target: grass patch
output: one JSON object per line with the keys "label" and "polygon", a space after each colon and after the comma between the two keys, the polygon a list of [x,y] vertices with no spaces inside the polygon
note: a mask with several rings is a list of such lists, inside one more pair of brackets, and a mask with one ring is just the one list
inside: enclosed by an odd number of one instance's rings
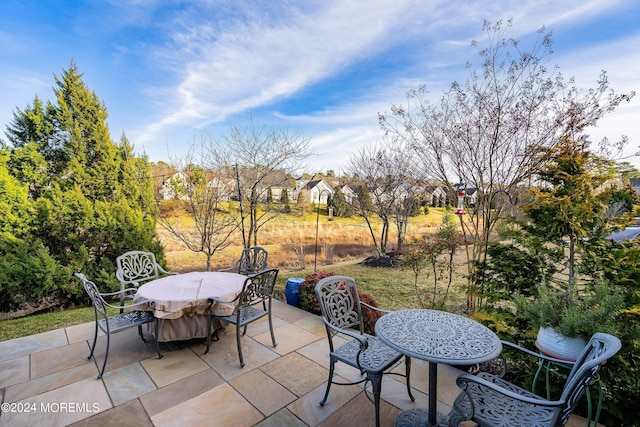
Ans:
{"label": "grass patch", "polygon": [[[380,307],[389,310],[397,310],[422,307],[415,291],[413,273],[409,270],[397,268],[375,268],[362,266],[356,263],[342,263],[342,264],[318,266],[318,270],[331,271],[337,274],[354,278],[359,289],[371,293],[377,301]],[[281,287],[283,292],[288,278],[295,277],[305,278],[309,274],[313,273],[313,268],[297,271],[281,271],[278,277],[278,287]],[[458,283],[450,292],[447,301],[447,306],[454,307],[465,304],[466,298],[461,287],[462,283]],[[426,275],[422,275],[419,281],[418,289],[421,297],[433,294],[432,286],[426,283]],[[440,286],[438,295],[439,301],[443,290]]]}
{"label": "grass patch", "polygon": [[94,311],[93,307],[84,307],[57,311],[27,316],[19,318],[4,320],[0,321],[0,341],[3,341],[36,334],[92,321],[95,319]]}

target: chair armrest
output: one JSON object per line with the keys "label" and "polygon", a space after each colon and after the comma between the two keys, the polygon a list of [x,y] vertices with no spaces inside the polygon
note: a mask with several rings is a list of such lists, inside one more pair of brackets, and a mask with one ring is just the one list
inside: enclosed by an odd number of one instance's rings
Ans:
{"label": "chair armrest", "polygon": [[394,311],[390,310],[387,310],[381,309],[360,301],[361,306],[366,306],[366,307],[375,311],[385,313],[390,313]]}
{"label": "chair armrest", "polygon": [[227,268],[220,269],[216,270],[219,272],[223,272],[227,271],[236,270],[239,268],[240,262],[238,259],[233,265]]}
{"label": "chair armrest", "polygon": [[361,351],[368,349],[368,337],[362,335],[357,332],[350,330],[337,327],[333,325],[325,319],[323,317],[322,319],[326,326],[332,330],[337,333],[343,334],[355,339],[360,342]]}
{"label": "chair armrest", "polygon": [[171,272],[166,270],[161,266],[158,264],[156,264],[156,267],[159,272],[168,275],[177,275],[180,273],[176,272]]}
{"label": "chair armrest", "polygon": [[141,306],[143,305],[148,306],[153,306],[155,305],[155,301],[151,300],[143,300],[133,304],[127,305],[114,305],[110,304],[105,301],[104,300],[104,304],[107,306],[118,310],[123,309],[129,309]]}
{"label": "chair armrest", "polygon": [[474,402],[469,392],[470,388],[481,386],[485,387],[502,396],[523,402],[538,406],[555,407],[562,405],[565,402],[556,400],[550,400],[522,395],[478,376],[465,373],[458,376],[456,380],[457,386],[467,394],[471,402]]}
{"label": "chair armrest", "polygon": [[234,299],[229,301],[220,299],[221,298],[215,297],[209,297],[207,301],[208,303],[208,307],[209,309],[214,302],[220,303],[227,304],[233,303],[240,299],[243,293],[241,291]]}

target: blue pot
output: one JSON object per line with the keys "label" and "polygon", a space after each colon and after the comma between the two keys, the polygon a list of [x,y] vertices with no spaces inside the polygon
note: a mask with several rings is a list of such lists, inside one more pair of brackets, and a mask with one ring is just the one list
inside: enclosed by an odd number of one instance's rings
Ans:
{"label": "blue pot", "polygon": [[290,305],[297,307],[299,306],[299,298],[300,288],[304,281],[304,278],[289,278],[286,283],[285,290],[286,301]]}

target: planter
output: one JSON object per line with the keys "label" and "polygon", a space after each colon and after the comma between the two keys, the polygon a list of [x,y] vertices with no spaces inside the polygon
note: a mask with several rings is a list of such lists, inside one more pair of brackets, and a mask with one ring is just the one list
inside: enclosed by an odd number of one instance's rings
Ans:
{"label": "planter", "polygon": [[285,295],[287,303],[290,305],[297,307],[299,306],[299,299],[300,287],[303,283],[305,279],[299,278],[289,278],[286,283],[285,288]]}
{"label": "planter", "polygon": [[550,356],[571,361],[575,361],[582,352],[587,342],[581,337],[573,338],[569,338],[557,333],[554,329],[547,327],[540,327],[537,337],[536,345],[540,351]]}

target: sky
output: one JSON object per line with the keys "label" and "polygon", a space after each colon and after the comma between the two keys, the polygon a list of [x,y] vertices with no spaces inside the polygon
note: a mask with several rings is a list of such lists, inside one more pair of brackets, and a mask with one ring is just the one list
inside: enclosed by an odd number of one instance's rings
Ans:
{"label": "sky", "polygon": [[566,77],[575,77],[576,85],[585,91],[595,87],[601,71],[606,69],[611,87],[618,93],[639,92],[630,103],[623,104],[587,132],[592,140],[630,138],[622,159],[640,168],[640,119],[640,1],[636,0],[247,0],[1,0],[0,9],[0,139],[16,111],[33,103],[34,98],[53,101],[54,78],[75,62],[87,86],[104,102],[109,114],[107,121],[112,139],[118,140],[124,132],[139,154],[146,154],[150,160],[170,162],[185,156],[190,146],[210,136],[228,135],[232,127],[249,123],[303,133],[315,154],[308,159],[308,171],[346,173],[350,156],[365,146],[381,141],[384,135],[378,123],[378,113],[389,112],[391,105],[404,103],[407,91],[424,84],[435,101],[456,81],[464,83],[468,77],[467,62],[479,68],[479,58],[470,41],[486,46],[486,34],[482,31],[483,21],[513,20],[507,36],[523,41],[525,48],[542,26],[553,32],[553,54],[549,60]]}

